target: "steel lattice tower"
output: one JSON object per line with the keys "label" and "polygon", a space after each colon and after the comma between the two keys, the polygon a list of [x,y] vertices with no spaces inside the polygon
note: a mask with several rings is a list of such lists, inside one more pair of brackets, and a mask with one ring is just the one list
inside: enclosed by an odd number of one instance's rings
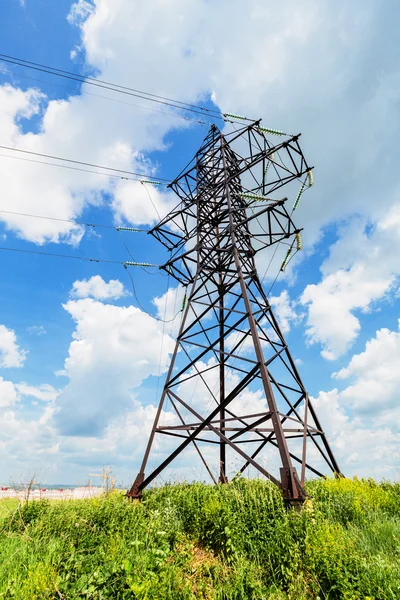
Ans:
{"label": "steel lattice tower", "polygon": [[[335,474],[341,473],[309,398],[257,273],[255,261],[256,253],[280,242],[287,243],[291,249],[300,238],[287,207],[287,198],[273,199],[272,195],[284,186],[297,185],[311,173],[298,142],[299,136],[286,136],[280,144],[271,144],[268,133],[282,133],[264,129],[257,122],[225,136],[213,125],[194,159],[170,186],[180,198],[180,204],[150,232],[170,251],[170,259],[162,267],[187,288],[187,298],[176,343],[152,430],[139,474],[127,495],[139,499],[142,492],[189,444],[193,444],[213,481],[226,482],[226,449],[232,448],[242,459],[241,473],[250,465],[282,489],[285,500],[290,503],[302,502],[305,498],[304,483],[307,470],[319,476],[325,475],[307,460],[307,449],[311,442],[315,454]],[[179,440],[177,445],[146,478],[145,470],[156,435]],[[241,407],[245,392],[261,389],[266,400],[261,411],[246,413]],[[259,462],[265,447],[274,447],[279,465],[279,476],[274,476]],[[217,444],[219,453],[218,477],[204,454],[204,444]],[[198,407],[192,399],[199,382],[212,408]],[[167,402],[176,418],[173,424],[161,425],[161,418]],[[302,183],[296,202],[306,186]],[[300,465],[300,477],[296,471],[294,463]]]}

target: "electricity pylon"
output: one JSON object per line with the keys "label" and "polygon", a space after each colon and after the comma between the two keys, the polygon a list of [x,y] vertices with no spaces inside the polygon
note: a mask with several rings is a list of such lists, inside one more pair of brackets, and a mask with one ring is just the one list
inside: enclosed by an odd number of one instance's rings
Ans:
{"label": "electricity pylon", "polygon": [[[213,125],[193,161],[170,185],[180,199],[180,204],[150,231],[170,251],[170,258],[162,267],[187,288],[187,300],[161,398],[140,471],[127,496],[139,499],[142,492],[189,444],[193,444],[212,480],[227,481],[227,448],[232,449],[242,460],[241,473],[250,465],[281,488],[286,502],[293,504],[305,500],[304,484],[306,471],[324,476],[307,458],[308,445],[312,444],[314,454],[334,473],[339,474],[340,470],[309,398],[257,273],[255,255],[268,247],[281,243],[288,244],[285,265],[293,248],[301,248],[301,234],[292,221],[292,214],[305,188],[312,184],[312,171],[307,164],[296,136],[285,136],[282,132],[262,128],[259,121],[226,135]],[[156,435],[180,441],[177,447],[166,452],[158,467],[146,476],[145,471]],[[277,456],[273,460],[279,470],[275,476],[260,461],[262,450],[273,448]],[[288,210],[286,197],[272,198],[282,187],[289,190],[294,184],[296,188],[295,205]],[[204,443],[218,448],[217,475],[204,451]],[[285,138],[275,145],[270,142],[269,134],[281,135]],[[249,403],[249,397],[257,400],[247,412],[242,406]],[[167,414],[168,424],[162,425],[162,416]],[[300,477],[294,467],[294,463],[300,464]]]}

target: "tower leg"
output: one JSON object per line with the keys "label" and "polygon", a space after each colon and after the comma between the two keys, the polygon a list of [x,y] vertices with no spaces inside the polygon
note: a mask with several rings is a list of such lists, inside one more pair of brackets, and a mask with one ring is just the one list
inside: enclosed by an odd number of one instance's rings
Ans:
{"label": "tower leg", "polygon": [[127,498],[140,500],[142,497],[142,493],[140,489],[140,485],[143,483],[145,474],[143,473],[145,472],[139,472],[132,486],[128,492],[127,491],[126,496]]}
{"label": "tower leg", "polygon": [[[219,351],[220,361],[219,370],[220,386],[219,401],[221,406],[220,413],[220,429],[221,433],[225,434],[225,410],[224,406],[225,394],[225,358],[224,335],[224,301],[222,287],[222,278],[220,273],[219,275],[219,332],[220,338],[219,345],[220,353]],[[224,440],[220,438],[220,466],[219,483],[227,483],[226,466],[226,444]]]}

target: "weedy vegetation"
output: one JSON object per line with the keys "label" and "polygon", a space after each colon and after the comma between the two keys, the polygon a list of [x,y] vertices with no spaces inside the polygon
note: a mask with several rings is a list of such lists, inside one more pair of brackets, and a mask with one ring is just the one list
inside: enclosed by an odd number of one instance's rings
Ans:
{"label": "weedy vegetation", "polygon": [[17,505],[0,503],[0,598],[33,599],[102,599],[179,600],[193,599],[243,600],[247,599],[300,600],[344,599],[349,600],[400,599],[400,483],[377,483],[371,480],[330,480],[310,482],[307,487],[310,498],[301,511],[285,509],[279,490],[267,482],[240,479],[227,485],[183,484],[166,486],[146,492],[142,502],[127,502],[121,493],[115,492],[89,500],[56,502],[30,501]]}

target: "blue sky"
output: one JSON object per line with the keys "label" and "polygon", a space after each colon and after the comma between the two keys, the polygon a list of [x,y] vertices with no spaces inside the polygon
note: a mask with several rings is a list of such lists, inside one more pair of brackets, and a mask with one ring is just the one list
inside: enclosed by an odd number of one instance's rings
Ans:
{"label": "blue sky", "polygon": [[[44,0],[6,0],[0,9],[0,52],[155,93],[263,120],[264,125],[302,134],[302,148],[315,170],[315,186],[305,194],[298,211],[298,224],[304,228],[304,248],[273,287],[272,300],[304,379],[345,474],[398,478],[400,409],[396,398],[400,383],[399,289],[400,211],[397,140],[399,131],[400,78],[397,36],[399,11],[397,2],[305,0],[301,3],[253,0],[244,6],[239,0],[221,1],[212,11],[205,0],[142,3],[135,0],[58,1]],[[174,327],[162,325],[141,311],[132,293],[131,282],[122,265],[66,259],[0,250],[0,482],[37,472],[50,483],[84,483],[89,472],[111,463],[120,481],[128,482],[135,475],[157,403],[157,372],[165,373]],[[188,163],[206,135],[207,127],[180,119],[165,108],[0,62],[0,144],[145,173],[170,180]],[[158,219],[142,184],[16,160],[12,151],[0,151],[0,246],[122,261],[131,259],[117,230],[6,214],[4,210],[112,226],[122,223],[148,228]],[[157,273],[131,269],[141,306],[154,315],[171,312],[183,291],[167,290],[167,278]],[[134,258],[158,264],[165,257],[156,243],[144,235],[126,233],[123,238]],[[148,190],[161,215],[176,204],[170,192],[150,185]],[[276,276],[282,256],[277,257],[265,281],[267,290]],[[260,257],[259,268],[263,273],[268,257]],[[179,468],[187,474],[190,457]]]}

